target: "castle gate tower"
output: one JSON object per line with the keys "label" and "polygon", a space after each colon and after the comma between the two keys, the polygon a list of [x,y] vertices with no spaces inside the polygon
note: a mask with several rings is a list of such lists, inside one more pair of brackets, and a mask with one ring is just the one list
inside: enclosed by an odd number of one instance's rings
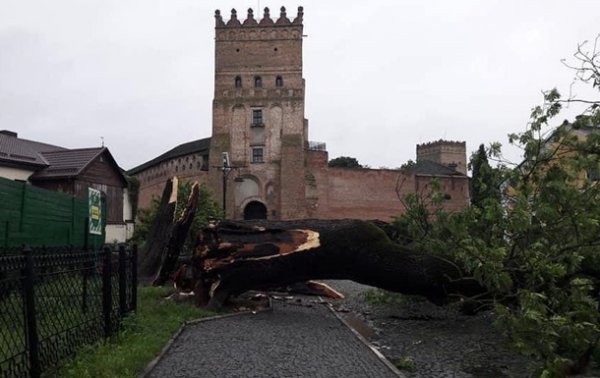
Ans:
{"label": "castle gate tower", "polygon": [[307,138],[307,122],[304,117],[304,101],[305,85],[302,73],[303,9],[299,6],[296,18],[290,21],[283,6],[276,21],[271,19],[269,9],[265,7],[263,17],[258,21],[250,8],[244,21],[238,20],[236,10],[232,9],[230,19],[225,23],[218,9],[215,13],[215,88],[213,104],[213,125],[210,152],[210,172],[209,183],[217,200],[222,201],[224,184],[222,167],[224,152],[228,156],[231,169],[226,178],[226,217],[234,219],[251,218],[288,219],[305,217],[304,148]]}

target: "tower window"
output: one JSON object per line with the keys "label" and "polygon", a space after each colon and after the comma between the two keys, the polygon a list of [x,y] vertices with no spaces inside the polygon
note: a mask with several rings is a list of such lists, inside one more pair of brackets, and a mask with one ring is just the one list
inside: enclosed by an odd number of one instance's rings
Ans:
{"label": "tower window", "polygon": [[283,87],[283,80],[281,76],[277,76],[276,79],[275,83],[276,87]]}
{"label": "tower window", "polygon": [[264,157],[263,152],[264,152],[262,147],[257,147],[259,148],[252,148],[252,163],[263,163],[264,161]]}
{"label": "tower window", "polygon": [[261,87],[262,87],[262,78],[259,76],[255,76],[254,81],[254,86],[258,88]]}
{"label": "tower window", "polygon": [[242,80],[240,76],[236,76],[235,79],[235,88],[241,88],[242,86]]}
{"label": "tower window", "polygon": [[262,109],[253,109],[252,120],[252,126],[262,126],[263,124],[263,116]]}

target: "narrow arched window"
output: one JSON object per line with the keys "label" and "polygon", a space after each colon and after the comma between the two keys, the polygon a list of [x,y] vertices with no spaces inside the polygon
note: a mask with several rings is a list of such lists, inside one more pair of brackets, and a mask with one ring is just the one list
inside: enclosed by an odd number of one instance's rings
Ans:
{"label": "narrow arched window", "polygon": [[262,87],[262,78],[259,76],[255,76],[254,81],[254,86],[257,87]]}
{"label": "narrow arched window", "polygon": [[283,78],[281,76],[277,76],[276,79],[275,83],[276,87],[283,87]]}
{"label": "narrow arched window", "polygon": [[240,76],[236,76],[235,79],[235,88],[241,88],[242,86],[242,80]]}

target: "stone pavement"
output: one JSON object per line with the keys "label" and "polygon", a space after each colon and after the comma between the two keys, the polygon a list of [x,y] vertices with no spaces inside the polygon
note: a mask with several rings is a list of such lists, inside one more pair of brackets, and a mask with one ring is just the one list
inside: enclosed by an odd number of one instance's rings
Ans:
{"label": "stone pavement", "polygon": [[145,377],[308,377],[340,377],[351,378],[382,377],[397,378],[402,376],[387,365],[324,305],[317,302],[316,298],[301,297],[301,302],[273,301],[273,311],[227,317],[188,325],[154,367]]}

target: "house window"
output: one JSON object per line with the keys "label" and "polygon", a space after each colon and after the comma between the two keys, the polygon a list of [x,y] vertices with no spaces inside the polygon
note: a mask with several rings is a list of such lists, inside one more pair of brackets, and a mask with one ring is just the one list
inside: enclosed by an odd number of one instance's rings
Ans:
{"label": "house window", "polygon": [[276,87],[283,87],[283,80],[281,76],[277,76],[276,79],[275,83]]}
{"label": "house window", "polygon": [[262,87],[262,78],[259,76],[255,76],[254,81],[254,86],[258,88],[261,87]]}
{"label": "house window", "polygon": [[252,163],[260,163],[264,162],[263,148],[261,147],[254,147],[256,148],[252,148]]}
{"label": "house window", "polygon": [[235,88],[241,88],[242,86],[242,80],[240,76],[236,76],[235,79]]}
{"label": "house window", "polygon": [[262,126],[263,124],[263,116],[262,109],[253,109],[252,120],[252,126]]}

